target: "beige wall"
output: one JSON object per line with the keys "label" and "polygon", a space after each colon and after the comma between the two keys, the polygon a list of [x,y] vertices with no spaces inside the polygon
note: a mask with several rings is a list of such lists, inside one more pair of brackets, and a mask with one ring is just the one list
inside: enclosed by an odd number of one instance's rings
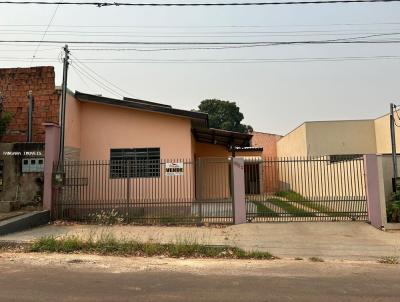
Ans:
{"label": "beige wall", "polygon": [[[382,158],[381,160],[383,179],[383,187],[386,203],[390,200],[392,192],[392,187],[393,167],[393,163],[391,155],[387,154],[388,155],[383,155],[379,156]],[[400,158],[397,158],[398,175],[400,175]]]}
{"label": "beige wall", "polygon": [[277,143],[277,156],[280,157],[303,156],[307,156],[307,137],[306,124],[304,123],[280,139]]}
{"label": "beige wall", "polygon": [[278,141],[277,146],[277,151],[278,157],[307,156],[339,155],[354,154],[368,154],[377,152],[375,133],[375,125],[374,120],[357,120],[353,121],[335,121],[307,122],[300,126]]}
{"label": "beige wall", "polygon": [[[388,114],[376,119],[375,122],[376,144],[377,152],[379,154],[392,153],[391,145],[390,124],[390,115]],[[400,127],[395,126],[396,144],[397,153],[400,153]],[[399,122],[396,115],[396,123],[399,124]]]}
{"label": "beige wall", "polygon": [[375,128],[373,120],[358,120],[354,121],[335,121],[313,122],[306,122],[307,136],[308,156],[334,155],[347,154],[367,154],[376,153],[376,149]]}

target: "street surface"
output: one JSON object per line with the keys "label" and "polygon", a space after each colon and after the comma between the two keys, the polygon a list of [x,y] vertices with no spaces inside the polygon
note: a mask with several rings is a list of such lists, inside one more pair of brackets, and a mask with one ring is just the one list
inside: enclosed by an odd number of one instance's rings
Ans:
{"label": "street surface", "polygon": [[301,260],[286,259],[271,261],[185,259],[119,257],[88,255],[33,254],[16,253],[0,253],[0,301],[97,301],[151,301],[163,302],[168,301],[288,301],[322,301],[326,302],[351,301],[400,301],[400,265],[380,264],[372,261],[356,262],[331,261],[320,263],[311,262],[307,259]]}

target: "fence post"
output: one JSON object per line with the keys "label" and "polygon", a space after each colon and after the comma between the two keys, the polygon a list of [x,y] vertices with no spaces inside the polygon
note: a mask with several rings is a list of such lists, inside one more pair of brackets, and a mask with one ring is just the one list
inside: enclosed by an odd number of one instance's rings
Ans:
{"label": "fence post", "polygon": [[231,158],[232,176],[231,182],[232,184],[232,189],[233,211],[233,220],[234,224],[241,224],[246,223],[246,214],[245,195],[244,172],[244,158]]}
{"label": "fence post", "polygon": [[383,165],[379,165],[380,159],[378,160],[377,154],[368,154],[364,156],[365,183],[366,189],[366,193],[368,208],[368,212],[369,218],[371,225],[379,229],[381,229],[385,226],[386,222],[386,207],[384,198],[380,189],[382,187],[380,183],[384,180],[381,172],[379,168]]}
{"label": "fence post", "polygon": [[54,162],[58,161],[59,157],[60,141],[60,126],[52,123],[44,123],[45,131],[45,149],[44,172],[44,176],[43,199],[43,209],[48,210],[52,213],[53,206],[52,201],[53,201],[52,190],[52,175]]}

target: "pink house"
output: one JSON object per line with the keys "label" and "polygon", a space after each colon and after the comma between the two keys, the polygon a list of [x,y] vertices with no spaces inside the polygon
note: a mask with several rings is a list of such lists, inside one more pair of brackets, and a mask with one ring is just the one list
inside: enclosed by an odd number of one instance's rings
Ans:
{"label": "pink house", "polygon": [[[118,213],[131,220],[138,217],[149,219],[174,216],[231,219],[232,215],[231,195],[231,170],[230,157],[234,156],[252,159],[248,164],[254,164],[254,159],[261,158],[264,147],[259,145],[252,147],[251,142],[253,135],[208,128],[208,115],[204,113],[177,109],[168,105],[130,98],[117,99],[78,92],[68,91],[67,96],[65,123],[65,162],[64,167],[65,177],[62,189],[58,195],[57,216],[61,218],[79,218],[84,219],[100,209],[108,210],[115,209]],[[262,172],[253,169],[247,176],[249,185],[258,187],[262,191]],[[250,176],[255,170],[258,177]],[[274,146],[267,150],[277,150]]]}
{"label": "pink house", "polygon": [[[231,156],[233,147],[237,147],[239,153],[243,153],[242,147],[249,147],[252,135],[208,128],[208,116],[204,113],[175,109],[168,105],[130,98],[115,99],[78,92],[73,93],[69,91],[67,95],[65,145],[65,160],[110,160],[112,152],[119,149],[146,148],[158,149],[160,159],[184,159],[191,160],[201,157],[221,157],[226,158]],[[261,149],[257,148],[256,154],[261,155]],[[254,154],[254,150],[248,149],[246,153],[250,152]]]}

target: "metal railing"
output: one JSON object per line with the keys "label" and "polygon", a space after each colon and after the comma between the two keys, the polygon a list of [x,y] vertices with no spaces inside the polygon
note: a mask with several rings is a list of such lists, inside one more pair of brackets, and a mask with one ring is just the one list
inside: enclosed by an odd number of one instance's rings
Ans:
{"label": "metal railing", "polygon": [[230,164],[229,160],[199,160],[195,163],[191,160],[177,159],[166,160],[95,161],[66,161],[61,165],[62,179],[60,183],[54,185],[55,207],[54,215],[56,219],[84,221],[107,224],[116,223],[162,224],[173,224],[232,223],[232,200],[230,192],[230,180],[229,176]]}
{"label": "metal railing", "polygon": [[246,213],[248,221],[325,221],[348,220],[368,220],[368,214],[364,174],[364,162],[362,156],[323,156],[325,157],[291,158],[270,158],[249,160],[245,162]]}

